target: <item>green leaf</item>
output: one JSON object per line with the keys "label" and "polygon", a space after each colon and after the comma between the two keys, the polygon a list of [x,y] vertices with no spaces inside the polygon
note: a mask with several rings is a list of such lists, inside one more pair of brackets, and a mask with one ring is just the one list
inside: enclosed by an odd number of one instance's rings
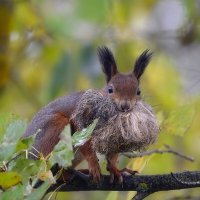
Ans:
{"label": "green leaf", "polygon": [[8,125],[10,124],[14,117],[11,113],[2,113],[4,114],[0,114],[0,141],[1,141],[4,134]]}
{"label": "green leaf", "polygon": [[9,160],[14,153],[16,148],[16,143],[10,143],[12,144],[6,143],[2,143],[0,147],[0,161],[2,161]]}
{"label": "green leaf", "polygon": [[10,124],[9,125],[6,130],[6,132],[3,137],[3,142],[11,143],[15,143],[20,139],[26,128],[26,122],[23,120],[16,120],[14,121]]}
{"label": "green leaf", "polygon": [[9,200],[7,199],[12,200],[20,200],[24,199],[23,196],[23,186],[20,184],[19,184],[15,186],[11,188],[10,188],[4,192],[2,194],[2,198],[0,199],[5,200]]}
{"label": "green leaf", "polygon": [[52,164],[57,163],[61,166],[64,167],[70,166],[71,164],[72,159],[74,158],[72,144],[71,137],[70,128],[68,125],[62,132],[60,137],[61,139],[57,145],[55,146],[51,156],[49,160]]}
{"label": "green leaf", "polygon": [[6,129],[5,134],[4,134],[2,139],[2,143],[0,147],[0,161],[4,160],[8,160],[12,157],[15,152],[16,154],[16,150],[18,142],[25,130],[26,126],[26,125],[25,121],[21,120],[15,120],[11,124],[10,123]]}
{"label": "green leaf", "polygon": [[107,1],[105,0],[87,0],[83,1],[78,1],[78,4],[76,6],[77,10],[76,11],[78,15],[79,15],[81,19],[85,19],[89,21],[92,21],[101,22],[106,19],[105,16],[106,12],[108,11],[107,8]]}
{"label": "green leaf", "polygon": [[117,200],[118,198],[119,192],[117,191],[111,191],[110,193],[109,191],[107,198],[106,196],[106,200]]}
{"label": "green leaf", "polygon": [[76,147],[81,145],[87,141],[90,137],[92,133],[95,128],[98,121],[98,119],[95,119],[91,125],[90,125],[86,128],[79,132],[75,132],[72,137],[72,141],[74,146]]}
{"label": "green leaf", "polygon": [[12,171],[8,172],[0,172],[0,188],[6,189],[16,185],[21,182],[22,178],[21,180],[21,175],[16,172]]}
{"label": "green leaf", "polygon": [[36,134],[34,134],[30,136],[25,138],[20,139],[18,143],[17,144],[16,150],[19,151],[23,149],[30,149],[34,142]]}
{"label": "green leaf", "polygon": [[169,116],[164,122],[164,131],[166,131],[168,133],[176,135],[183,136],[187,130],[188,130],[191,125],[194,118],[194,114],[195,114],[194,108],[188,105],[189,106],[184,106],[178,107],[172,111],[170,112]]}
{"label": "green leaf", "polygon": [[50,185],[50,182],[49,181],[45,181],[39,188],[33,190],[33,192],[24,199],[29,200],[37,200],[42,199],[42,198],[46,192]]}
{"label": "green leaf", "polygon": [[[49,91],[50,97],[51,99],[58,95],[58,94],[60,90],[60,85],[62,85],[67,84],[67,85],[71,86],[72,82],[73,82],[72,79],[73,78],[70,66],[72,65],[71,62],[72,62],[71,59],[70,55],[69,55],[66,53],[64,53],[60,58],[58,62],[54,67],[54,70],[52,74],[50,86]],[[66,84],[66,79],[67,79],[67,83]]]}
{"label": "green leaf", "polygon": [[18,172],[22,177],[22,181],[25,186],[29,181],[30,177],[35,176],[41,171],[43,170],[44,171],[46,166],[44,161],[40,160],[36,160],[26,159],[25,156],[17,159],[15,165],[12,166],[12,170]]}
{"label": "green leaf", "polygon": [[197,5],[192,1],[184,0],[183,3],[184,9],[185,7],[186,14],[187,14],[189,19],[193,19],[196,14],[196,10],[197,10],[195,5]]}

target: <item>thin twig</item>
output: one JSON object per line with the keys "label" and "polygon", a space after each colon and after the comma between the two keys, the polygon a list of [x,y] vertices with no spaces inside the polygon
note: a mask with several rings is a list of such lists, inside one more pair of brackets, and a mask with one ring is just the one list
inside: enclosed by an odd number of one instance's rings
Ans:
{"label": "thin twig", "polygon": [[0,166],[0,171],[7,171],[8,169],[9,164],[14,160],[16,159],[23,154],[26,150],[23,150],[21,151],[16,155],[8,161],[7,162],[3,161],[3,166]]}
{"label": "thin twig", "polygon": [[171,153],[182,158],[192,162],[194,162],[194,158],[192,157],[187,156],[183,154],[172,149],[169,145],[165,144],[163,145],[168,149],[168,153]]}
{"label": "thin twig", "polygon": [[55,193],[56,192],[66,183],[63,183],[63,184],[57,187],[48,198],[47,200],[50,200],[51,198]]}
{"label": "thin twig", "polygon": [[7,169],[9,165],[9,164],[13,161],[17,159],[19,157],[25,152],[25,154],[27,150],[21,150],[20,152],[13,157],[8,161],[7,161],[5,165],[6,165]]}
{"label": "thin twig", "polygon": [[10,163],[18,158],[24,153],[25,153],[25,158],[28,159],[28,154],[30,154],[37,158],[39,157],[37,156],[33,153],[26,149],[24,149],[22,150],[13,157],[8,161],[7,162],[3,161],[3,167],[0,167],[2,169],[4,170],[2,171],[7,171],[8,167]]}
{"label": "thin twig", "polygon": [[7,167],[7,163],[6,165],[5,161],[3,161],[3,168],[6,172],[8,168]]}
{"label": "thin twig", "polygon": [[182,158],[191,162],[194,162],[194,158],[187,156],[181,153],[176,151],[170,147],[171,146],[165,144],[164,147],[167,149],[165,150],[158,149],[144,152],[131,152],[123,153],[121,154],[129,158],[134,158],[146,156],[151,155],[156,153],[159,154],[168,153],[173,154]]}

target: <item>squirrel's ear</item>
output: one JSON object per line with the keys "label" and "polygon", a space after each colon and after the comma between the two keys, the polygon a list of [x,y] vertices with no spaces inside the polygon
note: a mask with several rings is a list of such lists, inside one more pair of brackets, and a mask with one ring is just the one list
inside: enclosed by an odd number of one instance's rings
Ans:
{"label": "squirrel's ear", "polygon": [[148,49],[144,51],[137,59],[134,66],[134,70],[133,72],[137,79],[139,80],[141,76],[144,72],[152,57],[153,53],[149,50]]}
{"label": "squirrel's ear", "polygon": [[118,73],[117,66],[113,55],[111,51],[106,47],[99,47],[98,50],[98,55],[100,62],[101,63],[103,72],[106,74],[106,79],[108,83],[112,77],[116,74]]}

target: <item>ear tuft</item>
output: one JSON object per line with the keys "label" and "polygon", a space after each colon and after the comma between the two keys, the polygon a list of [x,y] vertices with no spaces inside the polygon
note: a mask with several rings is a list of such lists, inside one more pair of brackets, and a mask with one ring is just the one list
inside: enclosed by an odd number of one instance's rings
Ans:
{"label": "ear tuft", "polygon": [[141,76],[144,72],[152,57],[153,53],[148,49],[146,50],[140,55],[136,61],[134,66],[134,70],[133,72],[137,79],[139,80]]}
{"label": "ear tuft", "polygon": [[109,82],[112,77],[113,76],[118,72],[117,69],[116,63],[113,55],[111,51],[106,47],[99,47],[98,50],[98,55],[100,62],[102,66],[102,69],[103,71],[106,75],[107,82]]}

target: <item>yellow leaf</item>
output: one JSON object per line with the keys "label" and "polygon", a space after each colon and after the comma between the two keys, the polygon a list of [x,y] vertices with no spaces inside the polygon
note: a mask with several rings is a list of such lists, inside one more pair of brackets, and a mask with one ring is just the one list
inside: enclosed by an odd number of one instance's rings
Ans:
{"label": "yellow leaf", "polygon": [[0,172],[0,187],[4,189],[7,189],[13,186],[19,184],[17,183],[21,183],[22,180],[20,175],[16,172]]}
{"label": "yellow leaf", "polygon": [[141,172],[145,165],[145,158],[144,157],[141,157],[137,158],[133,160],[130,161],[127,167],[132,169],[133,170],[140,172]]}
{"label": "yellow leaf", "polygon": [[107,200],[117,200],[118,196],[118,192],[116,191],[113,191],[109,192],[109,193],[106,199]]}
{"label": "yellow leaf", "polygon": [[164,128],[165,132],[176,135],[182,136],[185,134],[192,124],[195,114],[195,109],[194,111],[193,105],[183,105],[185,106],[180,106],[171,111],[168,117],[164,122]]}
{"label": "yellow leaf", "polygon": [[127,195],[127,200],[131,200],[136,194],[136,191],[129,191]]}
{"label": "yellow leaf", "polygon": [[54,184],[56,183],[55,178],[54,178],[52,173],[50,169],[49,171],[44,172],[40,172],[38,175],[38,178],[43,181],[47,181],[45,180],[49,179],[53,185]]}
{"label": "yellow leaf", "polygon": [[145,158],[143,157],[139,158],[136,158],[134,162],[133,163],[133,169],[137,171],[140,171],[141,172],[143,168],[145,162]]}
{"label": "yellow leaf", "polygon": [[[144,157],[139,158],[141,157],[134,159],[133,159],[128,163],[127,167],[133,170],[140,172],[142,171],[145,165],[145,161]],[[137,193],[134,191],[129,191],[127,195],[127,200],[129,200],[133,198],[133,196]]]}

